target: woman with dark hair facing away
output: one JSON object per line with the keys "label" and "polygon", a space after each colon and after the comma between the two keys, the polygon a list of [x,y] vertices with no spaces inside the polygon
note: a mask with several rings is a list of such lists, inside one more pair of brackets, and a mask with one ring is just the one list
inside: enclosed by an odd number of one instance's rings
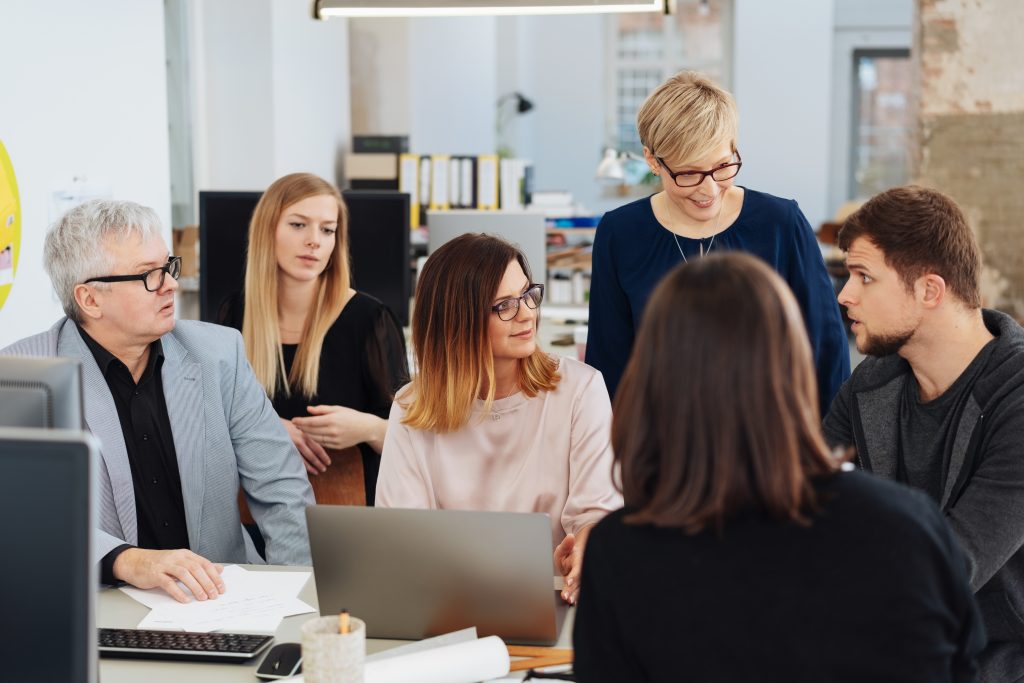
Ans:
{"label": "woman with dark hair facing away", "polygon": [[588,540],[574,633],[576,670],[579,681],[629,681],[928,682],[973,680],[985,635],[966,575],[965,558],[936,506],[926,495],[842,466],[823,443],[811,355],[798,306],[784,282],[762,262],[748,254],[712,255],[673,270],[654,292],[615,402],[612,439],[626,505],[596,525]]}
{"label": "woman with dark hair facing away", "polygon": [[376,298],[350,288],[347,209],[337,188],[312,173],[296,173],[279,178],[265,191],[254,211],[249,230],[244,293],[231,299],[221,310],[221,321],[242,331],[249,361],[303,459],[318,503],[373,504],[379,459],[394,391],[409,379],[404,337],[393,313]]}
{"label": "woman with dark hair facing away", "polygon": [[678,264],[722,251],[744,251],[760,257],[780,274],[792,290],[802,312],[811,344],[822,414],[850,374],[849,349],[836,297],[812,228],[797,203],[736,184],[743,162],[738,147],[738,116],[733,96],[696,72],[680,72],[665,81],[651,93],[638,112],[637,127],[647,164],[660,183],[660,191],[605,214],[595,234],[586,361],[604,373],[610,395],[614,398],[650,293],[663,276]]}
{"label": "woman with dark hair facing away", "polygon": [[417,373],[411,383],[398,392],[390,415],[378,482],[377,505],[385,507],[541,512],[549,514],[556,565],[567,579],[562,598],[575,603],[583,550],[591,526],[622,503],[613,483],[610,438],[611,405],[600,372],[571,358],[550,356],[539,348],[535,339],[544,285],[532,283],[529,266],[522,252],[504,240],[483,234],[465,234],[448,242],[430,256],[419,275],[412,322],[412,337]]}

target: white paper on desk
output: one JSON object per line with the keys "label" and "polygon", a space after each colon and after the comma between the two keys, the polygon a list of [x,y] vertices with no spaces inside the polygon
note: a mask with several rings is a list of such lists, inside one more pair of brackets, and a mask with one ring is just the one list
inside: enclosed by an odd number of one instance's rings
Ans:
{"label": "white paper on desk", "polygon": [[[271,595],[283,599],[295,598],[311,576],[311,572],[248,571],[236,565],[227,565],[221,574],[226,590],[224,594],[215,600],[219,600],[234,593],[251,593]],[[151,609],[162,607],[176,606],[180,604],[161,588],[143,589],[127,586],[119,588],[125,594]],[[178,586],[188,596],[194,600],[191,591],[179,581]]]}
{"label": "white paper on desk", "polygon": [[[216,600],[180,604],[173,607],[161,607],[152,611],[157,614],[157,618],[179,624],[185,630],[199,632],[208,632],[223,628],[225,624],[235,624],[242,622],[253,624],[261,620],[273,619],[274,630],[286,611],[290,611],[290,607],[285,601],[272,596],[240,595],[236,593],[231,598],[226,594]],[[257,630],[248,626],[245,630]]]}
{"label": "white paper on desk", "polygon": [[[503,641],[494,635],[485,638],[432,649],[403,656],[366,662],[364,670],[364,683],[407,683],[412,680],[421,683],[474,683],[502,677],[509,673],[510,661],[507,648]],[[300,683],[305,680],[302,676],[288,680],[294,683]]]}
{"label": "white paper on desk", "polygon": [[170,607],[161,607],[151,610],[139,624],[138,629],[164,631],[193,631],[199,633],[207,633],[214,631],[253,633],[272,633],[277,630],[285,616],[317,611],[297,598],[282,600],[269,596],[251,596],[229,600],[210,600],[200,603],[191,603]]}
{"label": "white paper on desk", "polygon": [[[130,586],[124,586],[119,589],[138,602],[151,609],[173,606],[179,603],[162,588],[141,589]],[[244,571],[236,565],[230,565],[225,567],[221,575],[226,590],[233,588],[234,578]],[[177,585],[191,600],[195,599],[189,588],[179,581]]]}
{"label": "white paper on desk", "polygon": [[251,572],[233,565],[225,568],[221,575],[226,587],[225,593],[212,600],[178,603],[161,589],[141,590],[134,588],[121,588],[125,593],[152,609],[140,623],[137,628],[149,630],[179,630],[206,632],[217,630],[273,633],[285,616],[314,612],[314,608],[295,597],[310,576],[310,572]]}

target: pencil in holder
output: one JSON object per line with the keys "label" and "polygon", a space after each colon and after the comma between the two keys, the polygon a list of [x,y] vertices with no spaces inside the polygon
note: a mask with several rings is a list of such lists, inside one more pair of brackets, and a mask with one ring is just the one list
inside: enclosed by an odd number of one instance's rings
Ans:
{"label": "pencil in holder", "polygon": [[357,618],[348,618],[348,633],[339,633],[339,618],[335,615],[308,620],[301,628],[302,662],[304,680],[308,683],[364,683],[365,641],[366,630],[364,621]]}

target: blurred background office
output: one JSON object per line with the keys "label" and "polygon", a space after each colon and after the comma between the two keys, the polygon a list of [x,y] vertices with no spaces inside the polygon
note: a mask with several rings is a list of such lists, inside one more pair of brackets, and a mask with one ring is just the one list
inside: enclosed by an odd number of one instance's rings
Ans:
{"label": "blurred background office", "polygon": [[[1019,41],[1024,5],[1013,0],[677,0],[676,13],[313,20],[310,3],[293,0],[53,0],[47,3],[6,3],[1,11],[0,62],[8,66],[0,93],[0,140],[11,163],[0,165],[0,185],[17,187],[14,214],[0,197],[0,346],[44,328],[61,314],[41,266],[43,232],[65,207],[90,196],[114,196],[153,206],[170,230],[198,223],[198,192],[259,190],[286,172],[313,172],[349,188],[345,162],[355,134],[400,134],[413,154],[491,155],[499,149],[531,163],[533,190],[563,192],[576,212],[592,216],[654,191],[629,156],[640,151],[634,120],[636,109],[653,86],[682,67],[702,70],[735,93],[741,115],[742,183],[798,201],[814,227],[831,222],[847,202],[913,180],[947,191],[966,208],[985,252],[987,304],[1024,318],[1024,252],[1018,248],[1024,196],[1018,190],[1024,168],[1024,46]],[[178,316],[198,317],[198,298],[184,291]],[[612,172],[595,177],[604,158],[614,161]]]}

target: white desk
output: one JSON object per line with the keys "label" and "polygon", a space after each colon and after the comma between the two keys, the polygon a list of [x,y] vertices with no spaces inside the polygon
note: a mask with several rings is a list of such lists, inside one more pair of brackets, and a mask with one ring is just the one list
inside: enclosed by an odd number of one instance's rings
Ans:
{"label": "white desk", "polygon": [[[100,659],[100,683],[228,683],[233,682],[260,683],[254,674],[261,660],[261,656],[252,664],[176,662],[170,661]],[[97,598],[97,626],[108,628],[134,628],[148,612],[147,608],[133,600],[117,589],[102,589]],[[311,613],[285,618],[275,634],[275,642],[300,642],[300,628],[303,622],[318,615]],[[560,648],[571,648],[572,620],[575,610],[570,610],[556,646]],[[367,652],[372,653],[402,644],[407,641],[368,639]],[[314,581],[312,576],[298,597],[314,607],[318,605]],[[308,571],[308,568],[271,566],[245,566],[251,570]]]}

